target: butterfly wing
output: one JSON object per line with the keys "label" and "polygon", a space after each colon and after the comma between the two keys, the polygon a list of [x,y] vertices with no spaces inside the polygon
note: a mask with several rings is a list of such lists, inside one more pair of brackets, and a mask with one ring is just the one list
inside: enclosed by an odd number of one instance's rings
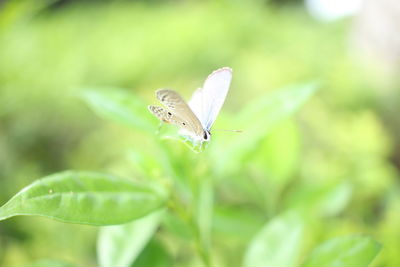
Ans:
{"label": "butterfly wing", "polygon": [[194,93],[189,103],[190,107],[199,119],[204,129],[208,131],[211,127],[215,120],[224,102],[229,89],[230,84],[232,77],[232,69],[225,67],[215,71],[208,76],[202,88],[197,89]]}
{"label": "butterfly wing", "polygon": [[160,102],[166,106],[168,110],[163,109],[159,107],[149,106],[150,111],[160,119],[167,122],[172,123],[200,137],[204,136],[204,131],[201,123],[188,105],[178,93],[172,90],[164,89],[156,91],[156,95]]}
{"label": "butterfly wing", "polygon": [[166,109],[162,108],[163,107],[149,105],[148,108],[157,118],[166,123],[168,123],[173,124],[186,129],[188,124],[187,121],[186,121],[179,117],[175,115],[171,112]]}

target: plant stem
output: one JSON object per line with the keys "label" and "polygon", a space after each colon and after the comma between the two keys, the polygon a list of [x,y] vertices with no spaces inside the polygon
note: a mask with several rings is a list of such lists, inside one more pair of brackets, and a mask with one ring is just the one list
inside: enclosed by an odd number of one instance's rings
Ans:
{"label": "plant stem", "polygon": [[204,242],[199,226],[195,219],[195,216],[185,208],[182,202],[176,194],[173,194],[168,204],[169,208],[174,211],[179,217],[189,225],[192,231],[194,238],[195,238],[194,243],[196,250],[202,261],[205,267],[212,267],[211,261],[210,259],[208,246],[206,242]]}

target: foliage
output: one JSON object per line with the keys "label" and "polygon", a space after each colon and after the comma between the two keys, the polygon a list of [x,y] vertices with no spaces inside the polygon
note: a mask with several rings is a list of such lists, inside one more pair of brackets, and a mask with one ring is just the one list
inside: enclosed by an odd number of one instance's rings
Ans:
{"label": "foliage", "polygon": [[[0,175],[1,201],[0,221],[0,265],[13,266],[117,266],[263,266],[399,266],[399,199],[398,169],[393,163],[391,147],[395,140],[375,108],[380,100],[366,74],[344,52],[349,21],[321,25],[309,19],[300,6],[281,7],[266,5],[256,1],[243,2],[167,3],[158,5],[122,2],[89,4],[76,3],[58,8],[45,8],[46,0],[34,8],[26,0],[3,9],[4,19],[0,21]],[[223,109],[213,129],[211,143],[199,150],[176,135],[176,128],[160,124],[147,110],[147,105],[155,101],[153,93],[157,88],[168,87],[189,95],[211,71],[227,65],[234,69],[232,85]],[[67,222],[100,226],[97,242],[97,260],[94,249],[97,227],[66,224],[39,218],[15,215],[39,215]],[[222,133],[214,129],[240,129],[243,133]]]}
{"label": "foliage", "polygon": [[145,185],[137,184],[125,179],[121,179],[108,175],[85,172],[72,172],[70,171],[52,175],[36,181],[18,193],[0,209],[0,219],[3,220],[16,215],[39,215],[55,219],[66,222],[98,225],[117,224],[127,222],[144,216],[151,212],[160,208],[165,200],[161,193],[151,187]]}

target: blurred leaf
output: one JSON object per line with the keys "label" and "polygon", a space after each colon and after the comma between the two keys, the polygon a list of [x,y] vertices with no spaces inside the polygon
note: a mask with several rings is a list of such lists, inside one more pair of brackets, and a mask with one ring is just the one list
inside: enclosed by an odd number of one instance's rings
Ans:
{"label": "blurred leaf", "polygon": [[57,173],[36,181],[19,192],[3,206],[0,209],[0,221],[18,215],[37,215],[51,218],[65,222],[98,225],[107,225],[124,223],[143,216],[161,207],[165,200],[165,194],[160,188],[143,184],[139,184],[127,179],[123,179],[105,174],[90,172],[65,171],[65,172]]}
{"label": "blurred leaf", "polygon": [[163,229],[165,228],[167,232],[169,232],[178,237],[186,240],[187,241],[191,240],[191,239],[193,235],[193,230],[189,224],[181,218],[170,212],[166,212],[164,217],[163,215],[162,225]]}
{"label": "blurred leaf", "polygon": [[[319,87],[317,81],[303,84],[292,85],[278,91],[261,96],[245,107],[238,115],[237,121],[242,125],[245,125],[252,129],[257,129],[256,135],[262,136],[263,134],[259,133],[261,128],[263,133],[268,130],[278,122],[284,118],[291,115],[309,99],[316,91]],[[253,120],[254,118],[261,119],[264,123],[260,125],[254,125]]]}
{"label": "blurred leaf", "polygon": [[21,20],[25,20],[30,18],[41,10],[57,0],[42,0],[34,1],[26,0],[10,0],[2,4],[0,10],[0,30],[1,30],[10,26],[14,23]]}
{"label": "blurred leaf", "polygon": [[288,197],[286,201],[288,201],[288,209],[299,209],[304,215],[308,214],[312,216],[319,215],[328,216],[332,216],[336,215],[342,211],[347,205],[350,200],[352,193],[353,189],[351,184],[347,182],[342,183],[333,185],[325,186],[315,186],[303,188],[299,187],[293,195]]}
{"label": "blurred leaf", "polygon": [[319,205],[322,214],[326,216],[334,216],[336,215],[345,209],[350,201],[352,194],[353,189],[351,184],[347,182],[344,182],[335,186],[328,192],[326,192],[324,199],[322,199]]}
{"label": "blurred leaf", "polygon": [[127,158],[129,161],[129,165],[130,165],[139,173],[143,176],[146,177],[153,177],[155,176],[162,171],[162,167],[159,161],[154,155],[150,155],[148,152],[144,151],[139,151],[141,152],[131,149],[127,152]]}
{"label": "blurred leaf", "polygon": [[301,244],[303,237],[303,230],[304,226],[302,221],[297,213],[290,212],[275,218],[266,224],[263,228],[252,240],[246,252],[243,267],[270,267],[283,266],[288,267],[293,266],[297,266],[297,262],[300,256]]}
{"label": "blurred leaf", "polygon": [[40,260],[39,260],[29,264],[23,265],[23,267],[73,267],[77,265],[58,260],[48,259],[42,259]]}
{"label": "blurred leaf", "polygon": [[139,130],[148,131],[153,133],[156,129],[155,124],[156,119],[148,111],[146,102],[140,99],[136,96],[121,89],[111,88],[107,89],[95,90],[87,90],[82,93],[82,97],[92,108],[96,113],[105,118],[114,120]]}
{"label": "blurred leaf", "polygon": [[213,224],[213,229],[216,233],[224,235],[224,238],[230,237],[236,239],[234,240],[247,241],[251,237],[255,235],[264,224],[264,217],[258,210],[254,211],[248,208],[247,206],[243,207],[225,207],[217,206],[215,209],[215,214]]}
{"label": "blurred leaf", "polygon": [[105,267],[111,266],[118,267],[128,267],[132,264],[151,238],[159,225],[161,216],[164,212],[158,211],[136,220],[130,223],[122,225],[103,227],[100,231],[97,246],[97,253],[99,265]]}
{"label": "blurred leaf", "polygon": [[268,177],[268,183],[273,183],[275,187],[283,187],[295,175],[293,175],[297,169],[300,156],[300,140],[298,127],[293,120],[286,120],[271,131],[267,138],[263,139],[252,157],[252,163],[256,164],[258,170],[263,173],[267,173]]}
{"label": "blurred leaf", "polygon": [[370,237],[364,236],[349,236],[345,237],[334,238],[323,243],[313,250],[302,266],[307,267],[321,267],[319,266],[333,267],[337,266],[344,267],[364,267],[369,265],[379,252],[382,246]]}
{"label": "blurred leaf", "polygon": [[219,163],[219,169],[234,171],[232,167],[241,165],[234,163],[243,161],[244,158],[255,149],[261,139],[265,137],[278,123],[287,118],[300,108],[316,91],[319,88],[317,83],[313,82],[302,85],[291,86],[271,94],[267,94],[248,104],[237,116],[236,123],[243,132],[233,138],[229,138],[228,142],[218,146],[214,146],[216,150],[213,156]]}
{"label": "blurred leaf", "polygon": [[152,240],[148,244],[144,249],[142,252],[138,257],[132,267],[149,267],[147,266],[156,267],[168,267],[173,266],[173,262],[171,258],[168,253],[161,244]]}

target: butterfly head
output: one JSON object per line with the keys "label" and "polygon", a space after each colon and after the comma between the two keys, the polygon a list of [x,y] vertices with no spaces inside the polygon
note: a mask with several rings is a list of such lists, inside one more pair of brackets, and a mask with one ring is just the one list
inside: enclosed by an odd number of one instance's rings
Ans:
{"label": "butterfly head", "polygon": [[209,130],[205,130],[203,136],[203,140],[201,141],[208,141],[206,142],[210,141],[211,137],[211,134]]}

